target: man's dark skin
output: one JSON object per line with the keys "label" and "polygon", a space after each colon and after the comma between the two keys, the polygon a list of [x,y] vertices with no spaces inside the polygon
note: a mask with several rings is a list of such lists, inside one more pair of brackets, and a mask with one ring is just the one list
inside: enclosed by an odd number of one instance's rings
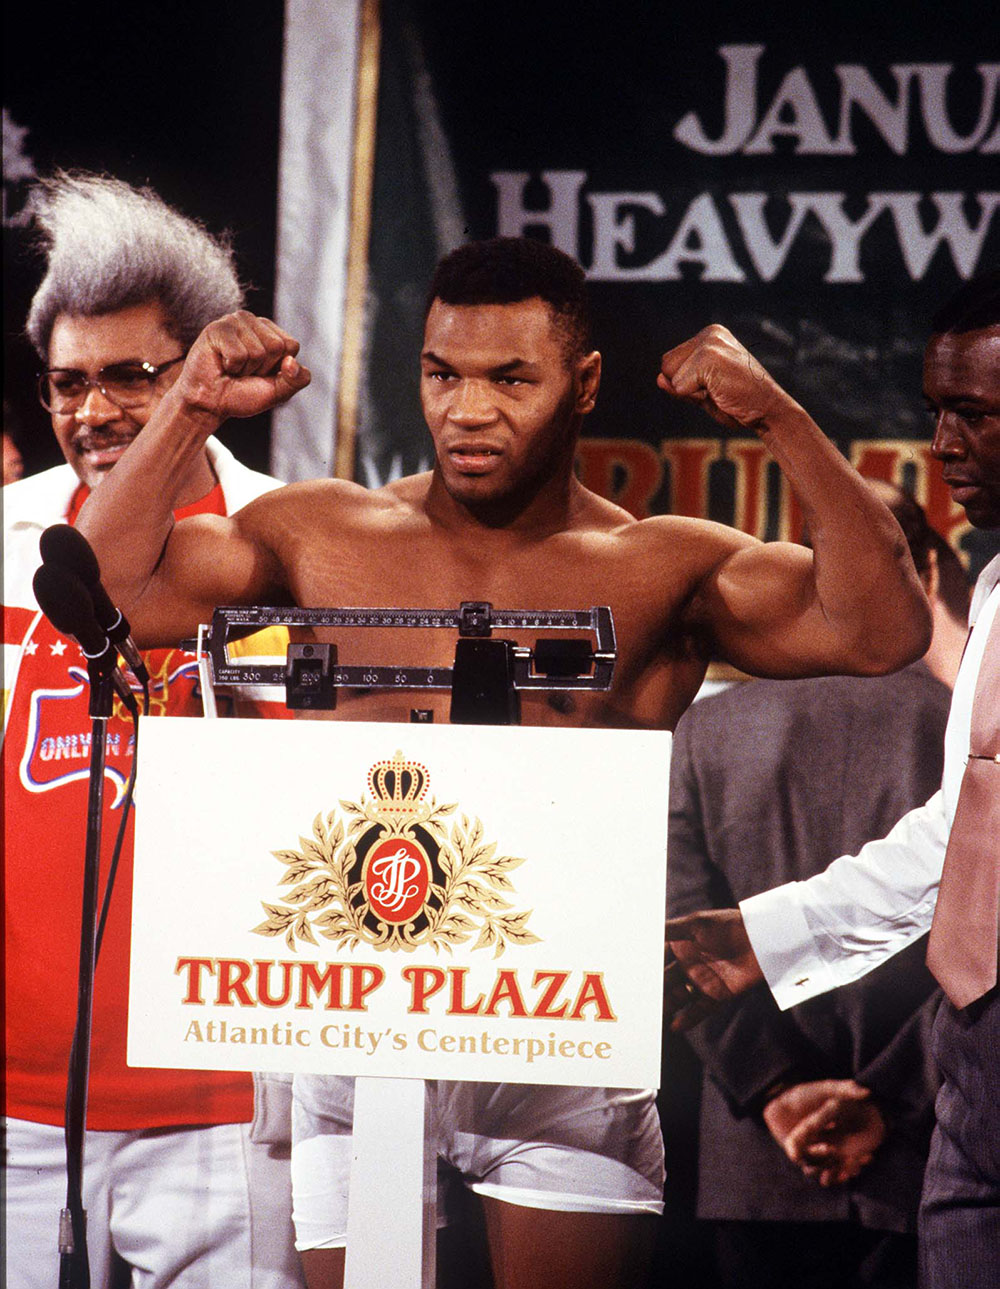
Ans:
{"label": "man's dark skin", "polygon": [[[200,337],[155,417],[82,513],[80,525],[98,552],[106,584],[145,645],[190,636],[218,604],[292,602],[303,606],[454,607],[466,599],[525,609],[612,607],[619,656],[610,692],[577,696],[569,710],[557,710],[542,697],[523,695],[522,723],[671,729],[701,685],[710,657],[721,657],[754,674],[783,676],[842,671],[880,673],[904,665],[927,647],[928,610],[898,525],[807,415],[723,328],[712,327],[664,355],[658,382],[667,394],[698,403],[719,422],[758,431],[795,486],[814,537],[814,550],[757,540],[710,522],[664,515],[641,522],[581,486],[572,469],[582,419],[593,408],[600,380],[601,354],[576,349],[544,300],[532,296],[512,304],[452,305],[435,298],[428,313],[421,359],[421,402],[437,455],[433,470],[372,491],[335,479],[291,485],[224,519],[200,517],[173,525],[170,480],[222,421],[272,408],[309,382],[295,341],[270,322],[242,312],[213,324]],[[484,1204],[497,1286],[506,1289],[629,1285],[642,1267],[656,1224],[647,1216],[541,1211],[488,1199]],[[451,666],[454,641],[414,631],[364,641],[369,657],[402,665]],[[340,719],[408,720],[414,697],[385,691],[346,695],[333,715]],[[312,1289],[342,1282],[343,1250],[314,1250],[304,1257]],[[448,697],[422,695],[419,703],[446,721]]]}

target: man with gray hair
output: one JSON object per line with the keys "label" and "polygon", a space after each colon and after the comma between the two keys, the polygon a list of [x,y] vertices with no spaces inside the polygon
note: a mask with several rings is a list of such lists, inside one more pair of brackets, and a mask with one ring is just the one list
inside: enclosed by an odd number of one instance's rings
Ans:
{"label": "man with gray hair", "polygon": [[[46,370],[39,377],[39,398],[53,416],[53,428],[64,455],[85,486],[92,488],[132,441],[175,376],[188,347],[208,322],[241,307],[243,298],[229,245],[165,204],[149,189],[138,190],[108,177],[61,174],[38,185],[32,204],[47,257],[46,273],[32,301],[25,329]],[[81,357],[90,361],[99,330],[120,337],[125,349],[142,351],[146,364],[113,362],[113,372],[96,371],[116,382],[113,392],[98,380],[88,383]],[[189,501],[203,496],[215,484],[214,451],[205,455],[190,472]],[[159,341],[152,370],[143,344],[153,336]]]}
{"label": "man with gray hair", "polygon": [[[33,208],[46,254],[46,272],[31,305],[27,330],[43,364],[37,391],[67,463],[4,488],[4,794],[6,814],[6,1157],[8,1282],[22,1289],[51,1289],[59,1274],[58,1219],[66,1197],[65,1099],[75,1012],[90,730],[86,665],[73,638],[61,636],[38,611],[32,590],[40,533],[52,523],[73,523],[85,499],[127,451],[177,376],[190,344],[210,321],[241,306],[243,297],[229,244],[163,203],[156,193],[101,176],[59,174],[36,189]],[[237,1284],[263,1289],[289,1289],[301,1283],[291,1224],[287,1151],[260,1127],[251,1137],[254,1091],[251,1075],[126,1067],[132,837],[128,830],[95,976],[83,1190],[92,1285],[108,1286],[122,1258],[142,1286]],[[179,474],[178,514],[229,514],[278,483],[243,467],[213,438]],[[178,648],[148,652],[153,713],[199,715],[196,659]],[[125,713],[118,704],[108,724],[104,835],[116,834],[134,749]]]}

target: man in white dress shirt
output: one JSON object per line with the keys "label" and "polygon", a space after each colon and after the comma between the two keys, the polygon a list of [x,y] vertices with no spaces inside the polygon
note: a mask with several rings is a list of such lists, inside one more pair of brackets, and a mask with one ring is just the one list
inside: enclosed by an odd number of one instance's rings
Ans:
{"label": "man in white dress shirt", "polygon": [[[925,805],[906,814],[885,839],[867,844],[856,856],[843,856],[809,881],[788,884],[744,901],[739,908],[669,920],[665,933],[676,958],[667,968],[667,1001],[676,1029],[696,1023],[713,1004],[764,979],[784,1008],[860,977],[927,930],[943,890],[928,960],[951,1000],[943,1003],[935,1024],[934,1050],[944,1081],[936,1106],[937,1124],[926,1175],[920,1217],[922,1282],[929,1289],[984,1289],[1000,1279],[1000,990],[996,982],[996,909],[1000,862],[1000,559],[998,555],[982,570],[970,611],[971,631],[954,692],[947,732],[942,787]],[[954,497],[977,528],[1000,529],[1000,272],[994,271],[967,283],[934,319],[924,362],[924,393],[936,420],[932,448]],[[974,923],[987,926],[979,983],[953,985],[952,950],[969,959]],[[965,804],[957,825],[956,812],[968,763],[981,772],[969,829]],[[830,1121],[803,1147],[818,1161],[836,1149],[838,1125]],[[949,885],[959,888],[958,932],[943,922]],[[968,851],[970,842],[980,864],[976,876],[957,875],[958,850]]]}

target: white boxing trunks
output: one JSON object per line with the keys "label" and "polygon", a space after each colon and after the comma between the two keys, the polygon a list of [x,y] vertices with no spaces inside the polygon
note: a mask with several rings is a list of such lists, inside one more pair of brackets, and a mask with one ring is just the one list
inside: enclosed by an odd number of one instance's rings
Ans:
{"label": "white boxing trunks", "polygon": [[[432,1081],[427,1082],[427,1121],[435,1134],[439,1159],[458,1172],[466,1185],[475,1192],[526,1207],[597,1213],[661,1214],[664,1176],[663,1146],[653,1091],[538,1085]],[[294,1082],[292,1172],[296,1246],[301,1250],[345,1245],[355,1081],[344,1076],[296,1075]],[[445,1187],[438,1185],[438,1225],[445,1224]]]}

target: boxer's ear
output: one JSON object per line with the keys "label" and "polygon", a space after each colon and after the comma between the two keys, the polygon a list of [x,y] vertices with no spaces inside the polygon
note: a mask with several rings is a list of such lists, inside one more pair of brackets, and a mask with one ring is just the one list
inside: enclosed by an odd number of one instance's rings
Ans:
{"label": "boxer's ear", "polygon": [[596,350],[576,360],[577,396],[575,409],[579,414],[584,415],[592,411],[595,405],[600,383],[602,364],[601,354]]}

